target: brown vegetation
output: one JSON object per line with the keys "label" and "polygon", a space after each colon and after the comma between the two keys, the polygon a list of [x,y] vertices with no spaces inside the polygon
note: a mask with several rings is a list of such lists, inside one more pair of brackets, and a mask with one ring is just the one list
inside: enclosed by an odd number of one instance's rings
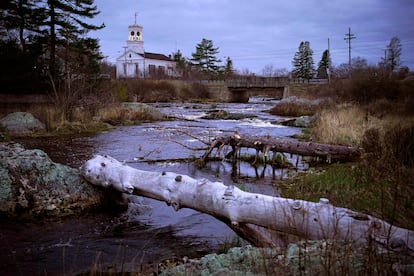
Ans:
{"label": "brown vegetation", "polygon": [[311,116],[319,112],[328,106],[329,102],[322,100],[315,100],[315,101],[303,99],[295,99],[294,97],[286,100],[282,100],[271,109],[269,111],[270,114],[281,116],[290,116],[294,117],[305,116]]}
{"label": "brown vegetation", "polygon": [[[142,106],[138,108],[122,107],[121,102],[145,102],[196,101],[208,99],[209,95],[207,88],[202,84],[197,82],[189,83],[178,81],[156,80],[145,80],[131,79],[122,81],[116,80],[104,80],[96,87],[75,97],[63,98],[57,103],[55,98],[42,95],[42,102],[37,104],[32,104],[30,100],[36,100],[40,96],[34,95],[27,95],[25,103],[17,101],[10,104],[2,105],[0,111],[0,118],[12,112],[21,111],[29,112],[45,124],[48,132],[55,132],[67,134],[74,133],[94,132],[106,129],[111,125],[128,124],[136,124],[145,121],[163,120],[165,117],[151,109]],[[66,106],[63,111],[62,106]]]}
{"label": "brown vegetation", "polygon": [[210,99],[207,88],[199,82],[192,82],[188,83],[180,81],[152,80],[129,79],[121,82],[124,87],[125,85],[128,96],[128,100],[132,101],[147,102],[160,102],[183,101],[187,101],[203,99]]}
{"label": "brown vegetation", "polygon": [[311,139],[315,142],[357,146],[364,149],[364,158],[359,162],[346,165],[336,165],[317,169],[315,173],[287,181],[284,186],[282,196],[295,197],[307,200],[316,200],[320,197],[327,197],[332,204],[375,215],[399,226],[414,229],[414,207],[411,194],[414,194],[414,186],[412,180],[414,176],[414,116],[414,79],[408,78],[402,80],[371,68],[364,71],[354,72],[351,78],[346,80],[339,80],[325,86],[321,86],[320,94],[325,96],[329,95],[336,104],[319,112],[311,132]]}

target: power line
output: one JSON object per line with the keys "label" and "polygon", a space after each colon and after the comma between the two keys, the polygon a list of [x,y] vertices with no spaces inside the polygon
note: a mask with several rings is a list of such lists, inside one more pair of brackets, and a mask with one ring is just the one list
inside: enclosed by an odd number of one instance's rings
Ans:
{"label": "power line", "polygon": [[357,38],[351,33],[351,29],[349,26],[349,30],[347,34],[345,34],[345,36],[344,40],[346,40],[348,44],[349,60],[349,69],[351,66],[351,40]]}

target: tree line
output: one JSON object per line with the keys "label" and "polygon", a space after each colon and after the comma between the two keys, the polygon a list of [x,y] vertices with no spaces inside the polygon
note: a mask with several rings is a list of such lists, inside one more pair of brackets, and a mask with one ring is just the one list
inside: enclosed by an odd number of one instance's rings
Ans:
{"label": "tree line", "polygon": [[[310,41],[302,41],[299,46],[298,50],[295,54],[292,63],[293,67],[292,74],[292,78],[300,78],[308,80],[316,77],[317,78],[325,79],[329,78],[332,71],[332,62],[330,57],[330,53],[328,49],[323,52],[321,59],[316,70],[315,69],[313,58],[313,52],[310,46]],[[402,46],[399,37],[393,37],[388,45],[386,46],[385,55],[378,64],[378,66],[391,74],[398,73],[399,70],[408,70],[408,68],[401,66],[401,58]],[[349,76],[350,72],[355,69],[360,69],[364,67],[368,67],[367,61],[362,58],[358,57],[353,59],[350,65],[340,65],[337,71],[340,74]]]}
{"label": "tree line", "polygon": [[[268,65],[263,68],[263,75],[271,77],[276,76],[290,76],[294,78],[308,80],[316,78],[319,79],[328,79],[331,77],[341,78],[350,76],[351,71],[358,70],[369,67],[368,63],[365,58],[357,57],[352,59],[350,64],[342,64],[335,68],[333,67],[329,49],[323,51],[322,56],[316,68],[314,63],[313,52],[309,41],[302,41],[294,55],[292,62],[293,68],[291,72],[284,69],[274,69],[272,65]],[[213,41],[203,38],[201,42],[196,45],[195,51],[190,59],[184,58],[180,50],[172,54],[178,69],[183,78],[198,78],[223,79],[237,75],[249,75],[249,72],[242,73],[238,73],[234,70],[232,60],[228,56],[224,66],[220,65],[221,60],[216,56],[219,52],[219,48],[213,45]],[[378,64],[378,67],[392,74],[407,74],[410,70],[402,65],[401,58],[402,46],[398,37],[393,37],[388,45],[386,46],[385,55]]]}
{"label": "tree line", "polygon": [[64,90],[72,89],[74,80],[86,79],[99,73],[99,63],[102,58],[99,47],[98,39],[89,37],[87,32],[104,28],[104,24],[98,25],[91,24],[87,22],[100,13],[92,0],[8,0],[0,2],[0,57],[1,83],[4,89],[10,92],[30,91],[39,92],[49,88],[57,93]]}

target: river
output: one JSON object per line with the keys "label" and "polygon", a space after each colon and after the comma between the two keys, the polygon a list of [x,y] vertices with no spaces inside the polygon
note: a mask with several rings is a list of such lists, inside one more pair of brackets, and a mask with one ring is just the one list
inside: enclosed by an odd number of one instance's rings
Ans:
{"label": "river", "polygon": [[[0,271],[4,274],[75,274],[96,269],[100,271],[138,271],[144,266],[155,264],[166,259],[188,257],[193,258],[217,251],[223,244],[238,241],[236,234],[223,223],[208,215],[188,209],[183,209],[176,212],[164,203],[143,197],[129,196],[128,210],[124,212],[109,212],[68,219],[57,222],[21,223],[10,222],[2,226],[0,237],[2,243]],[[134,168],[153,171],[169,171],[188,175],[194,178],[204,178],[238,186],[248,191],[278,196],[279,192],[277,185],[281,178],[286,177],[287,170],[273,170],[270,166],[256,170],[249,164],[240,162],[236,175],[232,170],[232,166],[226,162],[209,162],[202,170],[191,163],[166,161],[152,162],[144,162],[148,160],[162,160],[202,155],[203,151],[197,149],[206,146],[199,140],[208,141],[219,135],[232,135],[236,130],[242,135],[269,135],[275,137],[287,138],[302,131],[298,128],[288,127],[274,123],[283,119],[269,114],[263,111],[270,109],[275,102],[265,98],[253,98],[249,103],[241,104],[218,103],[210,104],[178,103],[160,103],[152,105],[174,119],[169,121],[145,123],[137,126],[124,126],[93,136],[40,139],[23,139],[18,141],[28,148],[41,148],[56,162],[78,167],[95,154],[106,154],[123,161]],[[239,113],[256,115],[252,118],[237,120],[206,120],[200,118],[212,110],[224,110],[231,113]],[[295,164],[295,156],[288,158]]]}

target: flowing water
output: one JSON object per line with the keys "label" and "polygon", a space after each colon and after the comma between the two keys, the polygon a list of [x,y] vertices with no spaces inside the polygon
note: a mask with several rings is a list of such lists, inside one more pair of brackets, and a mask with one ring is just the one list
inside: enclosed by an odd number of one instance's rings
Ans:
{"label": "flowing water", "polygon": [[[182,209],[177,212],[163,202],[136,196],[129,196],[128,210],[124,212],[104,213],[69,219],[58,222],[48,222],[30,223],[2,222],[0,233],[0,272],[7,274],[73,274],[96,269],[102,271],[138,271],[144,266],[175,257],[199,257],[205,254],[217,251],[221,244],[237,241],[235,233],[223,223],[208,215],[188,209]],[[207,142],[220,135],[233,135],[236,130],[242,135],[268,135],[275,137],[287,138],[294,134],[300,133],[301,129],[282,126],[274,122],[282,119],[264,112],[272,107],[274,100],[256,98],[245,104],[205,104],[173,103],[153,104],[161,111],[174,119],[170,121],[145,123],[137,126],[125,126],[91,137],[79,137],[19,140],[28,148],[40,148],[47,152],[53,161],[78,167],[95,154],[106,154],[123,161],[135,168],[154,171],[171,171],[197,178],[204,178],[242,187],[248,191],[276,196],[280,194],[276,186],[280,179],[286,176],[286,171],[274,170],[270,167],[256,169],[247,163],[239,163],[236,173],[229,163],[223,161],[209,162],[202,170],[190,162],[170,161],[174,159],[201,156],[206,145],[201,141]],[[256,115],[252,118],[237,120],[205,120],[200,118],[212,110],[224,110],[229,112]],[[288,156],[294,164],[296,158]]]}

